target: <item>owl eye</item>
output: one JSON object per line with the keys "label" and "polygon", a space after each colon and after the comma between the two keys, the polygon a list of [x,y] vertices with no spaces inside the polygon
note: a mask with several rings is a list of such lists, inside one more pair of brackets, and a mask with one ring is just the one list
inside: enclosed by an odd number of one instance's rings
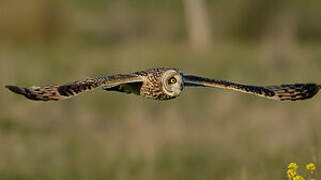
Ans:
{"label": "owl eye", "polygon": [[175,84],[177,81],[178,80],[174,77],[173,77],[169,79],[168,83],[171,84]]}

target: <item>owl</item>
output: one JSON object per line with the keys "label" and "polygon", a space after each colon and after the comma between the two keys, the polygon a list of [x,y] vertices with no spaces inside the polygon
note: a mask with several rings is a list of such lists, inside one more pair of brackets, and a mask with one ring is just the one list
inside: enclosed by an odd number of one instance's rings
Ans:
{"label": "owl", "polygon": [[239,92],[252,94],[257,96],[275,100],[286,101],[293,101],[309,99],[316,95],[321,88],[321,86],[314,83],[287,84],[276,86],[255,86],[236,83],[228,81],[218,80],[192,75],[186,75],[177,68],[159,67],[127,74],[119,74],[82,80],[60,85],[54,85],[39,87],[19,88],[21,87],[8,85],[5,87],[13,92],[22,95],[31,100],[48,101],[56,101],[73,97],[79,94],[99,88],[108,91],[113,91],[130,94],[134,94],[156,100],[170,100],[180,96],[184,88],[195,87],[220,88],[234,90]]}

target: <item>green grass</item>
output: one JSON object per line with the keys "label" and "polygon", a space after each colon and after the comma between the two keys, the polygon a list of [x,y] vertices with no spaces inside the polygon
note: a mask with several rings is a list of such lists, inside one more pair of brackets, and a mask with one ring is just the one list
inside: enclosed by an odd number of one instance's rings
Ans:
{"label": "green grass", "polygon": [[[99,91],[82,95],[71,100],[49,103],[30,102],[3,89],[0,94],[0,155],[0,179],[161,179],[285,179],[285,168],[290,161],[302,164],[312,161],[320,168],[320,142],[321,134],[318,128],[321,124],[320,117],[320,95],[309,101],[294,103],[282,103],[263,99],[252,96],[216,89],[188,89],[183,92],[182,96],[172,101],[158,102],[131,95]],[[296,81],[307,82],[318,82],[321,72],[319,61],[315,60],[319,53],[318,48],[308,45],[293,51],[298,58],[289,61],[285,71],[274,66],[275,60],[260,60],[261,48],[245,44],[235,49],[233,43],[225,43],[212,50],[201,53],[194,52],[182,44],[159,44],[151,42],[138,42],[133,43],[129,42],[119,47],[98,47],[64,46],[55,48],[49,47],[7,48],[5,60],[1,60],[1,64],[4,71],[0,71],[1,84],[37,85],[70,81],[96,75],[133,71],[156,66],[178,66],[186,72],[222,79],[230,79],[240,82],[254,84],[271,84]],[[306,61],[296,60],[302,58]]]}
{"label": "green grass", "polygon": [[318,168],[316,179],[321,177],[321,122],[320,109],[321,95],[303,102],[283,103],[220,89],[186,89],[181,96],[172,101],[158,102],[135,96],[98,90],[65,101],[44,103],[29,101],[8,91],[3,85],[10,84],[23,86],[57,84],[97,76],[126,72],[132,72],[158,66],[173,66],[181,69],[186,73],[256,85],[272,85],[284,83],[305,82],[321,83],[321,70],[320,1],[307,2],[241,0],[233,3],[221,0],[206,0],[213,37],[212,46],[198,51],[190,47],[186,28],[182,1],[164,0],[107,0],[56,1],[32,0],[27,4],[16,0],[0,1],[0,180],[56,180],[82,179],[135,180],[204,180],[210,179],[229,180],[240,179],[285,180],[287,164],[296,161],[300,166],[313,161]]}

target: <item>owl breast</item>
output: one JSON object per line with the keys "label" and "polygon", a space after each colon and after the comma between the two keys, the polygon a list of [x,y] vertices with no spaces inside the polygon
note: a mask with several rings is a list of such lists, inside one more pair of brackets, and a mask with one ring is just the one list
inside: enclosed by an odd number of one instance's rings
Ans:
{"label": "owl breast", "polygon": [[162,89],[163,88],[158,88],[158,87],[156,88],[155,86],[153,87],[147,85],[145,86],[143,85],[140,90],[140,95],[144,97],[156,100],[168,100],[176,98],[178,96],[170,96],[165,93]]}

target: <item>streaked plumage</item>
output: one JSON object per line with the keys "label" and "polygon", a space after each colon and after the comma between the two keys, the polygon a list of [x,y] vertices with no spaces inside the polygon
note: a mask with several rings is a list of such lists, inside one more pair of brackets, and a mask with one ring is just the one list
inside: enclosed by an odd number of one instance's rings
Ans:
{"label": "streaked plumage", "polygon": [[253,94],[258,96],[281,101],[290,100],[292,101],[308,99],[316,95],[321,88],[321,86],[314,83],[296,84],[288,84],[277,86],[257,86],[245,85],[226,81],[211,79],[193,75],[185,75],[179,70],[175,68],[168,68],[162,67],[160,68],[154,68],[143,71],[140,71],[128,74],[118,74],[114,75],[88,79],[60,85],[38,87],[22,88],[15,86],[5,86],[10,90],[18,94],[20,94],[32,100],[48,101],[51,100],[59,100],[72,97],[84,92],[102,87],[105,91],[114,91],[131,94],[130,93],[157,100],[169,100],[178,97],[186,87],[202,87],[219,88],[235,90],[240,92]]}

